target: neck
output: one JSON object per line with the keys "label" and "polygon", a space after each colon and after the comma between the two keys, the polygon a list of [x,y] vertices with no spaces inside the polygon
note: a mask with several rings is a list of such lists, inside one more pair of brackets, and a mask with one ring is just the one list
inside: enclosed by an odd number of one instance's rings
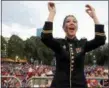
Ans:
{"label": "neck", "polygon": [[65,36],[70,39],[74,39],[76,36],[67,36],[69,35]]}

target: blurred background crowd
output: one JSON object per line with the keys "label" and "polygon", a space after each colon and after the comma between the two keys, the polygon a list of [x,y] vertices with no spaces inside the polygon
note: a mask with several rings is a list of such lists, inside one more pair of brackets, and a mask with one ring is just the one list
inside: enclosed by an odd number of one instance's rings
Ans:
{"label": "blurred background crowd", "polygon": [[[31,78],[35,76],[36,77],[53,77],[53,75],[55,72],[55,66],[41,65],[37,65],[30,63],[14,63],[6,62],[2,62],[1,67],[1,75],[4,76],[14,76],[18,78],[22,84],[22,87],[27,87],[27,81]],[[99,77],[108,78],[109,73],[108,72],[109,69],[103,66],[91,66],[87,65],[86,67],[85,65],[84,75],[85,73],[86,77]],[[89,88],[102,88],[104,82],[104,84],[105,88],[107,88],[105,87],[109,88],[109,79],[104,80],[104,81],[101,79],[95,80],[97,79],[87,79],[87,84]],[[3,77],[1,83],[2,81],[2,87],[11,87],[15,86],[16,87],[20,86],[20,83],[16,80],[13,78],[11,78]],[[50,86],[52,80],[49,80],[46,82],[46,86],[45,84],[43,85],[44,80],[43,82],[42,80],[42,84],[38,85],[40,84],[36,84],[39,82],[35,81],[36,82],[32,85],[35,87],[45,87],[45,88]],[[30,86],[29,84],[28,86]]]}

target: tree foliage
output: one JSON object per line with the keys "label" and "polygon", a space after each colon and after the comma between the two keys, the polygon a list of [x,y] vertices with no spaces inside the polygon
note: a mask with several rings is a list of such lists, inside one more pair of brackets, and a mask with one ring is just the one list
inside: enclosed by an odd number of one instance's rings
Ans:
{"label": "tree foliage", "polygon": [[23,58],[24,56],[24,44],[22,39],[16,35],[12,35],[9,40],[8,43],[8,56],[11,58],[16,58],[14,57],[19,56],[19,58]]}
{"label": "tree foliage", "polygon": [[1,38],[1,57],[4,58],[2,57],[7,57],[7,46],[6,48],[7,44],[7,43],[4,37],[2,35]]}
{"label": "tree foliage", "polygon": [[42,61],[43,63],[44,64],[50,64],[53,57],[53,53],[52,55],[53,52],[42,43],[40,37],[33,36],[31,37],[25,41],[25,55],[28,59],[29,61],[32,57],[34,60],[38,60],[40,64]]}
{"label": "tree foliage", "polygon": [[[1,47],[2,51],[5,50],[4,45],[5,44],[6,44],[8,57],[11,58],[16,58],[14,57],[19,56],[19,58],[26,58],[30,61],[32,57],[34,61],[37,60],[40,64],[42,61],[42,64],[48,64],[50,65],[53,59],[54,55],[53,51],[49,48],[44,45],[41,41],[40,37],[32,36],[24,41],[25,40],[22,40],[19,36],[15,35],[12,35],[9,40],[8,43],[8,45],[6,42],[4,38],[5,37],[1,37],[2,43],[1,42]],[[108,55],[109,49],[109,44],[105,44],[105,45],[98,48],[92,51],[87,53],[85,57],[86,57],[85,60],[85,64],[93,64],[94,59],[96,60],[96,64],[101,65],[108,64],[109,58],[109,53]]]}
{"label": "tree foliage", "polygon": [[[85,61],[86,64],[93,64],[93,60],[95,59],[97,64],[100,65],[108,64],[109,62],[109,53],[108,55],[109,49],[109,43],[105,44],[105,45],[98,48],[92,51],[87,53]],[[95,56],[95,57],[94,58],[94,56]]]}

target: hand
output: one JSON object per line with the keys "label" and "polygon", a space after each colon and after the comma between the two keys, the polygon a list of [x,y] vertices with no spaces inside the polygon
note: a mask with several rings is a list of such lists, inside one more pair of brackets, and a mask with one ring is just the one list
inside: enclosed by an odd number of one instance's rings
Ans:
{"label": "hand", "polygon": [[56,11],[55,4],[53,2],[49,2],[48,4],[48,8],[49,12],[50,12],[48,17],[48,21],[53,22]]}
{"label": "hand", "polygon": [[95,24],[100,24],[100,23],[96,15],[95,10],[93,7],[87,4],[86,7],[87,8],[86,11],[88,14],[93,20]]}
{"label": "hand", "polygon": [[54,13],[55,15],[56,11],[55,4],[53,2],[49,2],[48,5],[48,9],[50,13]]}
{"label": "hand", "polygon": [[95,9],[91,6],[87,4],[86,7],[87,8],[86,11],[91,18],[94,18],[96,16],[95,11]]}

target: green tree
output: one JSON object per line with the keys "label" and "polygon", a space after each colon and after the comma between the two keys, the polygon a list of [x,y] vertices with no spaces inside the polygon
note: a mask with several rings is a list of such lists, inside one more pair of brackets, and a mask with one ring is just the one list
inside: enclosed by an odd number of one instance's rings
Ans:
{"label": "green tree", "polygon": [[8,43],[8,56],[12,58],[16,58],[14,57],[19,56],[19,58],[24,58],[24,43],[22,39],[18,36],[16,35],[12,35],[9,40]]}
{"label": "green tree", "polygon": [[[86,60],[85,60],[85,63],[90,64],[90,63],[93,63],[93,60],[95,59],[96,60],[96,63],[97,65],[104,65],[104,64],[109,62],[109,54],[108,53],[109,52],[109,48],[108,47],[109,47],[109,44],[105,44],[105,45],[100,47],[90,52],[88,52],[88,54],[86,55]],[[91,53],[91,58],[90,58],[90,53]],[[95,55],[95,58],[94,58]],[[92,59],[90,60],[90,59]],[[92,62],[91,62],[92,61]]]}
{"label": "green tree", "polygon": [[53,57],[52,51],[42,43],[40,37],[33,36],[29,38],[25,41],[25,56],[30,60],[32,57],[34,60],[38,60],[41,64],[42,61],[42,64],[50,64]]}
{"label": "green tree", "polygon": [[[94,50],[87,53],[86,55],[85,64],[92,64],[94,59],[96,60],[96,64],[99,65],[101,65],[108,64],[109,60],[109,53],[108,55],[109,49],[109,43],[105,44],[105,45],[98,48]],[[95,59],[94,57],[95,55]]]}
{"label": "green tree", "polygon": [[1,57],[4,58],[2,57],[7,57],[7,43],[4,37],[2,35],[1,37]]}
{"label": "green tree", "polygon": [[32,57],[34,60],[39,60],[38,53],[37,55],[37,50],[39,46],[38,43],[39,43],[39,39],[36,38],[38,37],[33,36],[29,38],[25,41],[24,40],[25,47],[24,52],[25,50],[25,55],[29,61]]}
{"label": "green tree", "polygon": [[41,44],[43,45],[39,47],[37,53],[38,51],[38,55],[40,59],[41,62],[42,60],[43,64],[47,64],[50,65],[53,58],[53,51],[47,47],[43,44]]}
{"label": "green tree", "polygon": [[90,65],[94,64],[93,63],[93,55],[92,51],[90,52],[88,52],[85,57],[85,64]]}
{"label": "green tree", "polygon": [[97,64],[100,65],[104,65],[107,61],[108,63],[109,57],[109,53],[108,55],[109,50],[108,46],[109,47],[108,43],[107,45],[106,43],[105,45],[99,48],[95,51],[97,59]]}

